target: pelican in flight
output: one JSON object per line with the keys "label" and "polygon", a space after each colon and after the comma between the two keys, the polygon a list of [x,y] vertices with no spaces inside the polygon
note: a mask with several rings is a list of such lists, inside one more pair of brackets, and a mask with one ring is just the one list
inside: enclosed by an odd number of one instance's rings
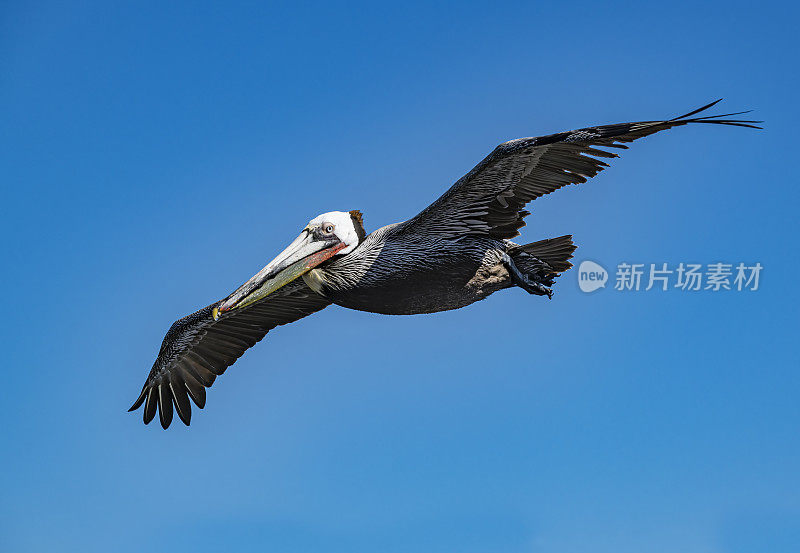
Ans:
{"label": "pelican in flight", "polygon": [[604,160],[618,155],[602,148],[627,148],[626,143],[677,126],[699,123],[757,128],[756,121],[729,118],[746,112],[710,116],[692,117],[716,104],[719,100],[674,119],[605,125],[503,143],[427,208],[408,221],[391,224],[367,234],[359,211],[334,211],[314,217],[285,250],[229,296],[175,322],[169,329],[142,390],[130,411],[143,407],[143,423],[150,423],[158,410],[161,426],[166,429],[173,419],[173,407],[182,421],[189,426],[191,415],[190,399],[201,409],[206,403],[206,389],[234,362],[275,327],[296,321],[332,304],[373,313],[401,315],[429,313],[462,308],[505,288],[518,287],[531,294],[551,298],[555,278],[572,266],[569,260],[576,248],[570,235],[520,245],[511,241],[523,226],[527,203],[567,185],[584,182],[608,166]]}

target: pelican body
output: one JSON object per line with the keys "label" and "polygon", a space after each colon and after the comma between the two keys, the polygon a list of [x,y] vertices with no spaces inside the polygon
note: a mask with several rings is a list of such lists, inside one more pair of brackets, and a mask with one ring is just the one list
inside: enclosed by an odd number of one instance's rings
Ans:
{"label": "pelican body", "polygon": [[703,123],[758,128],[755,121],[726,118],[735,114],[691,118],[720,100],[674,119],[599,126],[539,137],[514,140],[502,144],[430,206],[408,221],[385,226],[367,234],[360,211],[329,212],[312,219],[290,245],[259,272],[225,298],[175,322],[168,331],[142,391],[130,410],[144,406],[143,418],[146,425],[158,414],[163,429],[171,424],[174,409],[187,426],[191,419],[191,400],[202,409],[206,402],[206,388],[247,350],[278,325],[288,324],[333,304],[346,308],[390,315],[432,313],[464,307],[505,288],[518,287],[534,295],[552,297],[555,278],[572,266],[569,261],[576,247],[569,235],[521,245],[513,242],[529,213],[525,204],[569,184],[584,182],[608,166],[604,160],[618,155],[603,148],[627,148],[626,143],[663,130],[692,123]]}
{"label": "pelican body", "polygon": [[[548,294],[544,286],[552,283],[548,277],[569,268],[568,260],[574,248],[568,235],[557,240],[561,244],[560,257],[554,257],[542,247],[538,258],[528,253],[536,250],[536,244],[522,247],[510,241],[471,235],[450,239],[436,237],[423,240],[403,223],[384,226],[368,236],[349,256],[335,259],[325,266],[315,268],[302,276],[310,289],[342,307],[390,315],[404,315],[430,313],[461,308],[487,297],[494,292],[514,285],[508,265],[513,263],[542,287],[533,289],[533,293]],[[544,260],[551,262],[549,268]]]}

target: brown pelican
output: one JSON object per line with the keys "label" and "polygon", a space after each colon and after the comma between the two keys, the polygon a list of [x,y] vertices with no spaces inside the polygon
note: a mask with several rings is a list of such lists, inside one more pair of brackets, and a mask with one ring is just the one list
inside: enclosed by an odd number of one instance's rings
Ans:
{"label": "brown pelican", "polygon": [[516,286],[534,295],[551,297],[555,278],[571,267],[569,260],[576,248],[570,235],[520,245],[511,241],[524,224],[525,204],[569,184],[584,182],[608,165],[599,158],[610,159],[618,155],[600,148],[627,148],[624,143],[670,128],[695,122],[756,128],[755,121],[726,118],[746,112],[691,118],[720,100],[674,119],[605,125],[534,138],[523,138],[503,143],[432,204],[408,221],[392,224],[367,234],[359,211],[325,213],[311,220],[297,237],[283,252],[227,297],[175,322],[167,333],[144,386],[131,411],[144,405],[143,418],[147,425],[158,410],[162,427],[167,429],[173,417],[173,404],[181,420],[188,426],[191,416],[190,397],[200,409],[206,404],[205,388],[274,327],[296,321],[333,304],[353,309],[384,314],[420,314],[460,308],[483,299],[497,291]]}

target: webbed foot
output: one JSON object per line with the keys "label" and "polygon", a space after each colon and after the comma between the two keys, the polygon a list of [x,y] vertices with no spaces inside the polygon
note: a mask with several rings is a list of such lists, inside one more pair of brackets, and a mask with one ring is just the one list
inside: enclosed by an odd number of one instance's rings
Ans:
{"label": "webbed foot", "polygon": [[546,295],[551,300],[553,293],[552,289],[547,287],[524,274],[519,270],[511,258],[508,254],[503,254],[503,260],[504,264],[508,270],[513,283],[533,295]]}

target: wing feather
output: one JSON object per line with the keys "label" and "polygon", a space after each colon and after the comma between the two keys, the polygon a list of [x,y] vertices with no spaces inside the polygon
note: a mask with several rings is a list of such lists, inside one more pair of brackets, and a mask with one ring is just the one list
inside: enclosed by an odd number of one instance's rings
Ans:
{"label": "wing feather", "polygon": [[156,396],[156,388],[152,386],[148,387],[146,385],[146,399],[143,412],[143,419],[145,424],[149,424],[155,416],[156,412],[157,403]]}
{"label": "wing feather", "polygon": [[458,181],[443,195],[414,218],[404,223],[398,231],[425,234],[436,234],[456,238],[465,234],[486,235],[499,239],[509,239],[517,236],[529,212],[523,209],[527,203],[568,185],[585,182],[609,165],[603,159],[617,158],[618,154],[600,148],[627,148],[626,143],[674,127],[694,123],[703,123],[758,128],[759,121],[726,119],[745,112],[690,118],[695,115],[717,104],[718,100],[681,116],[669,120],[634,122],[592,127],[540,137],[513,140],[500,145],[473,169]]}
{"label": "wing feather", "polygon": [[167,428],[173,419],[173,405],[180,419],[188,426],[191,420],[191,399],[201,410],[206,404],[206,389],[248,349],[262,339],[269,331],[277,326],[293,322],[326,307],[331,302],[306,286],[302,279],[297,279],[259,302],[245,308],[225,313],[215,321],[211,313],[218,302],[175,322],[166,334],[158,355],[140,395],[130,410],[135,410],[144,405],[143,419],[146,425],[154,419],[157,410],[162,428]]}

